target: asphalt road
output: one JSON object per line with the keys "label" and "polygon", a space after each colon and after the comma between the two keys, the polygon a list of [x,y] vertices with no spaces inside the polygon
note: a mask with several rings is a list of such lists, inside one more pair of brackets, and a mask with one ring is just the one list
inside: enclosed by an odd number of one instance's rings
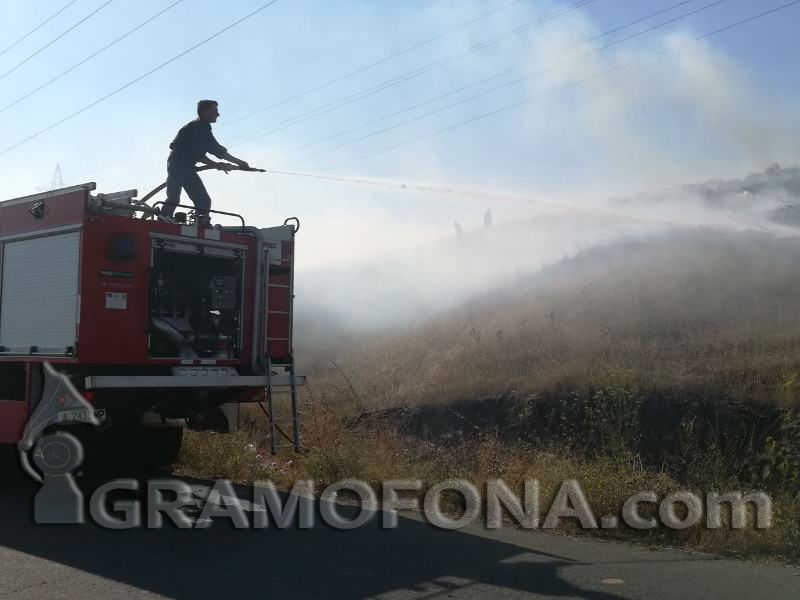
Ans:
{"label": "asphalt road", "polygon": [[[111,531],[88,525],[37,526],[32,523],[32,499],[38,488],[34,483],[17,477],[5,480],[0,495],[0,598],[121,598],[392,598],[583,598],[601,600],[621,598],[660,599],[728,598],[769,599],[800,599],[800,571],[792,568],[735,561],[676,551],[649,551],[625,544],[510,529],[488,532],[479,527],[454,532],[434,529],[413,516],[401,518],[397,530],[380,530],[378,519],[359,529],[339,532],[322,525],[310,530],[235,530],[221,522],[204,531],[175,529]],[[203,482],[191,482],[198,496],[208,489]],[[251,497],[247,487],[237,487],[236,494],[243,498]],[[243,502],[250,511],[259,507]]]}

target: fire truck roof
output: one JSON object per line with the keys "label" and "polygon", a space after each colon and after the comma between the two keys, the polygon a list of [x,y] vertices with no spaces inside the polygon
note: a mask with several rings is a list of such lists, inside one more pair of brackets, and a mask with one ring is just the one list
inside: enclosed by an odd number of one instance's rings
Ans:
{"label": "fire truck roof", "polygon": [[50,190],[30,195],[0,201],[0,205],[6,205],[8,206],[24,202],[30,202],[66,194],[73,192],[85,190],[88,191],[94,191],[96,188],[96,182],[89,182],[82,184],[76,185],[58,189]]}

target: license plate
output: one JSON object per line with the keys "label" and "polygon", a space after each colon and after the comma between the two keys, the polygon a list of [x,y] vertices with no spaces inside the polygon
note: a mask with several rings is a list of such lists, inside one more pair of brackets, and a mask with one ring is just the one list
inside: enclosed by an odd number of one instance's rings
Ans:
{"label": "license plate", "polygon": [[99,422],[103,422],[106,418],[106,409],[80,409],[76,410],[70,410],[59,412],[59,423],[91,423],[95,419]]}

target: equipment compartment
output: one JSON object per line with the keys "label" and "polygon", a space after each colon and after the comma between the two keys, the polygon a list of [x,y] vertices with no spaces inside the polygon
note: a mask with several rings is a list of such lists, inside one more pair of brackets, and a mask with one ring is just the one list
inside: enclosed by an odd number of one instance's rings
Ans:
{"label": "equipment compartment", "polygon": [[176,250],[174,246],[163,245],[153,249],[153,262],[150,281],[150,329],[148,355],[155,358],[179,358],[184,359],[209,358],[232,359],[239,358],[241,350],[243,260],[241,253],[231,252],[226,256],[211,255],[199,247],[196,253]]}

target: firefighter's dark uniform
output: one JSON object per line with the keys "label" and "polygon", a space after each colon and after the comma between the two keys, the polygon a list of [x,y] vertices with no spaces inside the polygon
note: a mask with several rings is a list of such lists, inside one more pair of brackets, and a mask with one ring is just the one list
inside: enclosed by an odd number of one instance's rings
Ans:
{"label": "firefighter's dark uniform", "polygon": [[196,163],[208,153],[221,158],[227,153],[227,149],[219,144],[212,134],[211,125],[204,121],[197,119],[188,123],[180,129],[170,145],[171,152],[167,161],[168,173],[166,190],[167,199],[161,210],[161,214],[171,217],[179,201],[182,188],[186,190],[187,194],[194,204],[197,217],[206,217],[211,204],[211,199],[202,181],[195,170]]}

